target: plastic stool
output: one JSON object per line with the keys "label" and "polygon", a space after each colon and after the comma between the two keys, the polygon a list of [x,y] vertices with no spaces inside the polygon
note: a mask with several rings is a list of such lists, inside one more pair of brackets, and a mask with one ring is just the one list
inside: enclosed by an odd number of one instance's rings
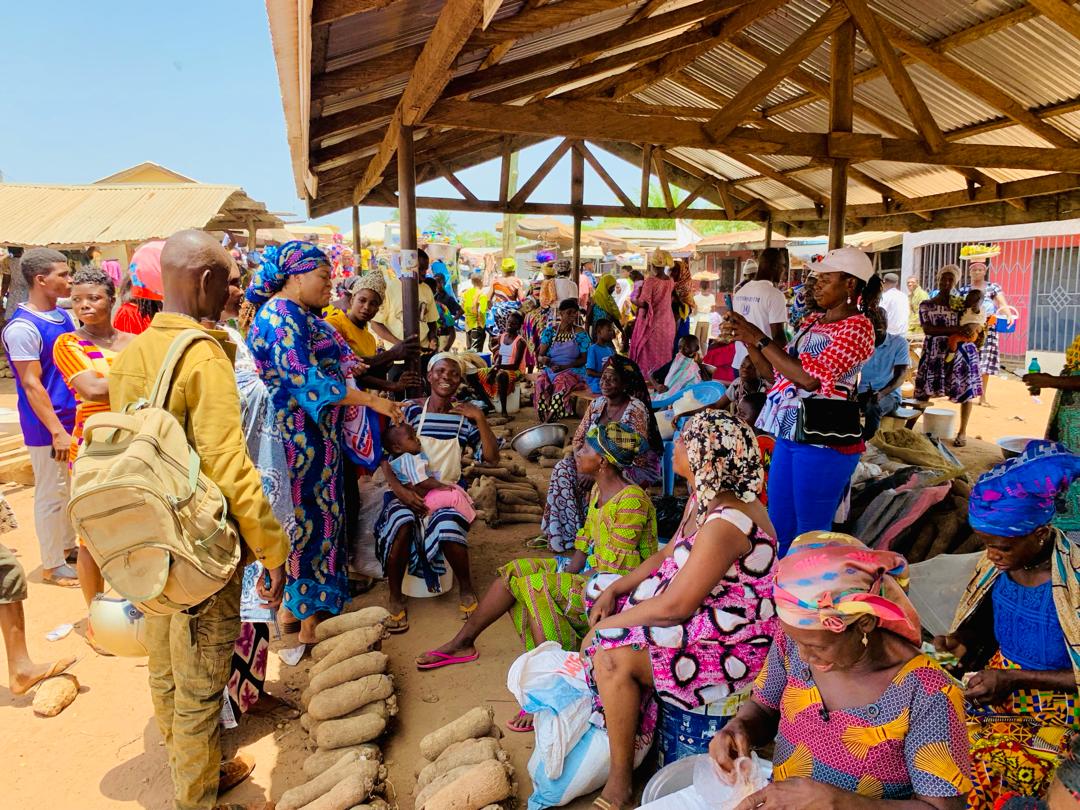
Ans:
{"label": "plastic stool", "polygon": [[663,488],[663,494],[669,496],[673,494],[675,473],[673,467],[674,439],[669,439],[664,441],[664,450],[662,464]]}

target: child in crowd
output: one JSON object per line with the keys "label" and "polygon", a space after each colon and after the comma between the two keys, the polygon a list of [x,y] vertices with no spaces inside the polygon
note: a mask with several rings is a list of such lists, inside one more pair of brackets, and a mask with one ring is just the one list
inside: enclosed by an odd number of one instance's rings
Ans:
{"label": "child in crowd", "polygon": [[671,363],[661,367],[653,372],[651,381],[653,390],[661,394],[678,392],[702,381],[703,373],[700,356],[700,344],[696,336],[686,335],[681,338],[678,345],[678,351]]}
{"label": "child in crowd", "polygon": [[716,407],[727,410],[739,415],[744,399],[751,395],[759,393],[764,394],[771,385],[772,380],[763,380],[748,354],[741,363],[738,376],[717,403]]}
{"label": "child in crowd", "polygon": [[983,291],[973,287],[968,293],[964,301],[964,309],[960,317],[959,325],[962,331],[948,337],[948,352],[945,359],[947,363],[952,363],[957,349],[962,343],[974,343],[981,346],[988,318],[983,311]]}
{"label": "child in crowd", "polygon": [[383,444],[386,451],[391,455],[390,466],[401,483],[423,497],[429,514],[443,508],[454,509],[470,522],[475,520],[476,514],[471,498],[459,485],[441,482],[428,472],[428,459],[423,451],[415,429],[407,422],[385,428],[383,435]]}
{"label": "child in crowd", "polygon": [[588,349],[585,369],[590,390],[595,394],[600,394],[600,380],[604,365],[608,358],[616,353],[616,348],[614,343],[616,330],[612,321],[608,319],[598,319],[594,325],[595,340]]}
{"label": "child in crowd", "polygon": [[480,369],[475,375],[469,375],[469,386],[485,403],[493,408],[492,398],[498,396],[503,415],[508,413],[508,398],[511,391],[523,375],[527,351],[527,344],[521,333],[525,318],[520,311],[512,311],[506,317],[504,333],[491,339],[492,367]]}

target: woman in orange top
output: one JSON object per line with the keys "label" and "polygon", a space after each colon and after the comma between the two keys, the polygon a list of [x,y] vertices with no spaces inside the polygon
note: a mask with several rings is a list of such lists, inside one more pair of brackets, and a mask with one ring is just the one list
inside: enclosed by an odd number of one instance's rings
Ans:
{"label": "woman in orange top", "polygon": [[[85,423],[91,415],[109,410],[108,374],[116,354],[126,346],[134,336],[116,329],[109,320],[115,299],[115,285],[106,273],[100,270],[85,268],[76,272],[71,289],[72,310],[82,325],[75,331],[62,335],[54,345],[54,362],[77,400],[76,418],[68,460],[70,470],[82,443]],[[87,549],[80,543],[77,570],[81,588],[88,605],[103,588],[101,573]]]}

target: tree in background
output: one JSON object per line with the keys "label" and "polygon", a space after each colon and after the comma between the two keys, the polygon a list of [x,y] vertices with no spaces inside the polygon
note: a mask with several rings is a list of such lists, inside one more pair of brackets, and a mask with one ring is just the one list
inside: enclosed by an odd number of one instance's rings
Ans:
{"label": "tree in background", "polygon": [[[594,224],[584,226],[584,230],[591,230],[613,228],[623,228],[637,230],[675,230],[675,222],[674,218],[652,219],[628,217],[605,217]],[[761,227],[759,223],[740,221],[712,220],[694,220],[692,206],[684,218],[693,222],[694,228],[704,235],[711,235],[738,231],[753,230]],[[665,203],[662,191],[658,184],[650,183],[648,201],[650,207],[665,208]],[[686,191],[671,185],[672,200],[677,207],[688,195]],[[703,207],[713,209],[717,207],[707,202]]]}
{"label": "tree in background", "polygon": [[440,210],[432,213],[428,218],[426,230],[438,231],[445,235],[453,242],[457,236],[459,230],[449,211]]}

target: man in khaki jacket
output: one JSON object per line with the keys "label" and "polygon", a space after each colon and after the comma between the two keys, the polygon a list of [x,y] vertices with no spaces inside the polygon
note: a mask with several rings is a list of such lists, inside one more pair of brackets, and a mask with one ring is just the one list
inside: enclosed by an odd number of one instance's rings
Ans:
{"label": "man in khaki jacket", "polygon": [[[146,618],[150,686],[156,717],[169,755],[176,810],[207,810],[240,805],[218,805],[219,783],[222,793],[249,775],[254,763],[239,758],[221,763],[219,716],[236,638],[240,629],[240,571],[230,584],[200,605],[172,616]],[[259,475],[247,454],[240,419],[239,397],[229,350],[236,351],[223,332],[210,331],[220,343],[200,341],[187,348],[177,368],[166,407],[186,429],[189,442],[201,458],[202,471],[220,487],[245,547],[244,561],[259,560],[268,570],[268,582],[260,583],[260,595],[275,607],[281,600],[288,543],[264,495]],[[203,231],[183,231],[168,239],[162,251],[163,311],[155,316],[150,327],[117,356],[109,376],[111,409],[119,411],[140,399],[147,399],[173,339],[186,329],[201,328],[201,319],[216,320],[225,305],[233,259],[216,240]]]}

